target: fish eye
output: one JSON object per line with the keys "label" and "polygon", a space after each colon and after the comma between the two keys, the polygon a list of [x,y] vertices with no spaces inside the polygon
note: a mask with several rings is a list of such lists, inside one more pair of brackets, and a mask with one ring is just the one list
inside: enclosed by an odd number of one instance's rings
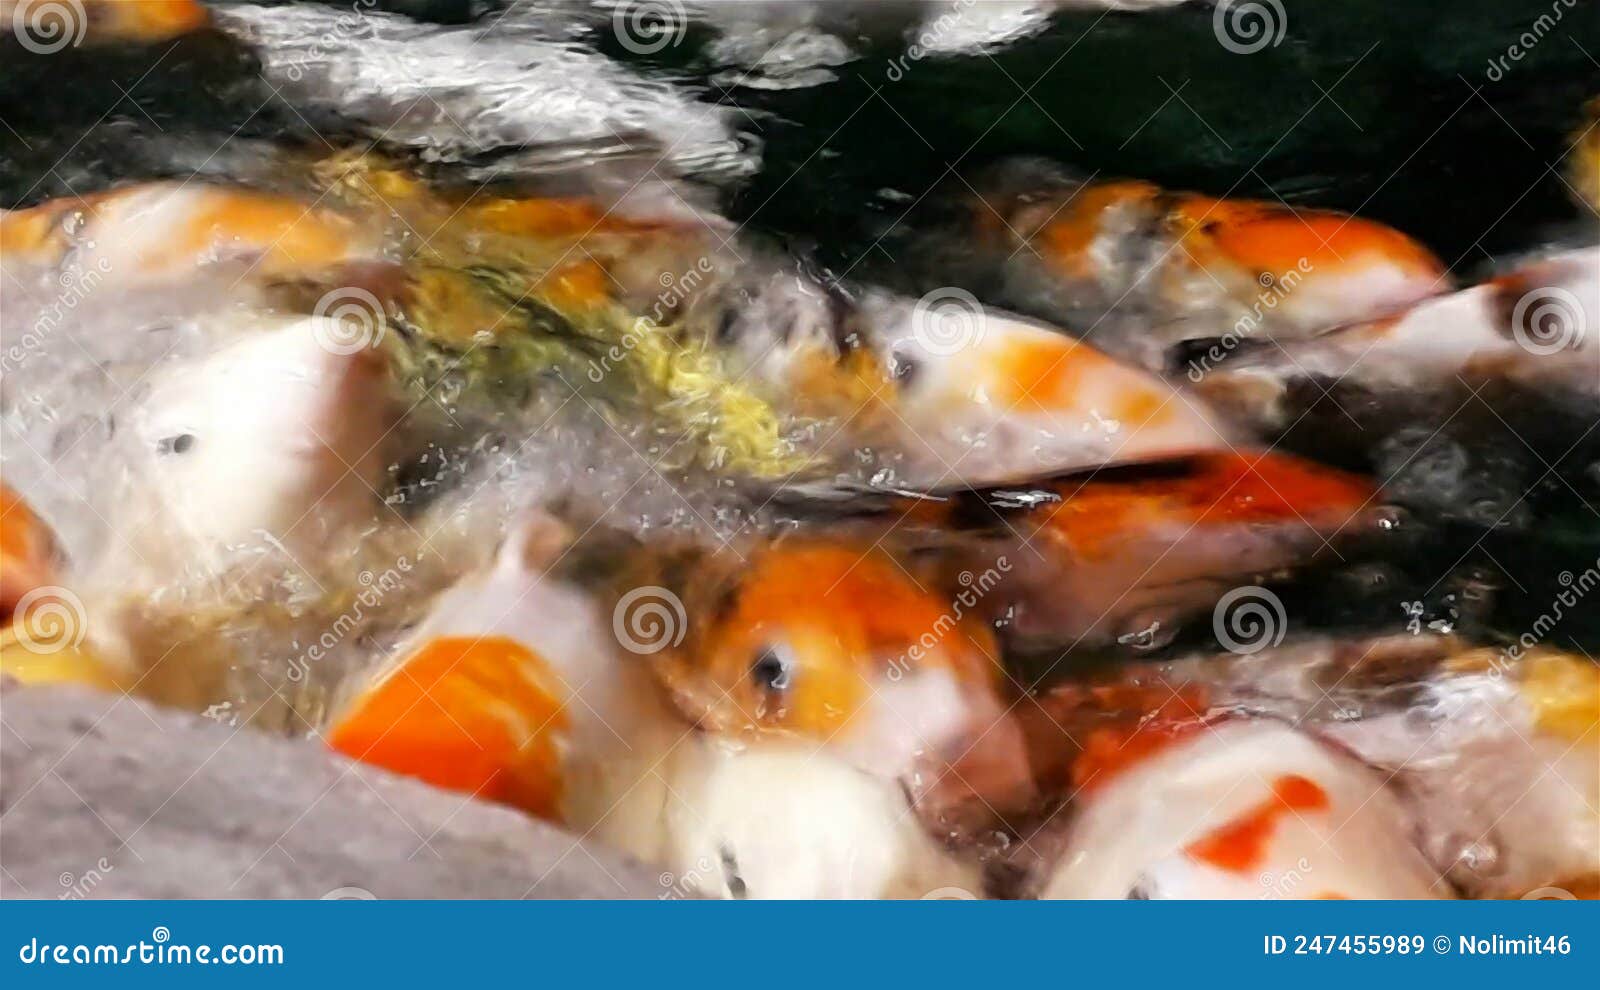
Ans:
{"label": "fish eye", "polygon": [[896,381],[908,386],[913,383],[919,368],[918,362],[906,354],[899,352],[891,352],[889,371],[892,378]]}
{"label": "fish eye", "polygon": [[750,669],[751,677],[758,686],[770,692],[777,693],[786,691],[791,683],[791,671],[789,663],[783,658],[775,648],[769,646],[763,649],[757,656]]}
{"label": "fish eye", "polygon": [[182,454],[192,449],[196,439],[192,433],[184,433],[162,439],[157,442],[157,452],[161,454]]}

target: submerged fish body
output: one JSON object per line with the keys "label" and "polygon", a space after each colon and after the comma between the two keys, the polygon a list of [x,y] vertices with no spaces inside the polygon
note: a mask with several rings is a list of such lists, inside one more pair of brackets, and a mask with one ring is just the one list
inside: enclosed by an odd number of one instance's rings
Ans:
{"label": "submerged fish body", "polygon": [[1003,170],[972,208],[966,234],[976,237],[979,249],[951,247],[949,265],[987,286],[1007,305],[1053,319],[1111,352],[1158,370],[1169,366],[1168,349],[1184,340],[1235,337],[1284,340],[1301,338],[1333,326],[1380,316],[1449,288],[1445,267],[1427,249],[1387,226],[1358,217],[1267,202],[1221,199],[1167,191],[1142,181],[1083,182],[1039,163],[1019,163]]}
{"label": "submerged fish body", "polygon": [[1224,721],[1213,725],[1198,722],[1123,768],[1092,776],[1078,791],[1075,808],[1065,826],[1064,850],[1039,889],[1044,898],[1230,899],[1379,898],[1429,899],[1449,894],[1412,840],[1414,827],[1404,805],[1381,773],[1279,722]]}
{"label": "submerged fish body", "polygon": [[105,45],[120,43],[153,44],[203,28],[210,23],[209,13],[199,0],[75,0],[71,3],[41,2],[37,0],[0,0],[0,30],[15,36],[29,50],[52,54],[73,44]]}
{"label": "submerged fish body", "polygon": [[1141,652],[1167,645],[1194,613],[1209,610],[1225,592],[1278,572],[1305,567],[1374,531],[1384,511],[1379,491],[1363,478],[1287,455],[1253,451],[1211,453],[1093,471],[1002,488],[958,494],[942,506],[924,507],[919,516],[971,534],[973,540],[956,543],[955,556],[970,574],[1006,570],[984,601],[984,612],[996,620],[1007,648],[1030,654],[1122,644]]}
{"label": "submerged fish body", "polygon": [[837,419],[840,432],[857,442],[893,453],[896,473],[906,485],[929,488],[961,482],[984,485],[1019,477],[1225,447],[1230,436],[1204,404],[1156,375],[1122,362],[1049,327],[981,306],[966,293],[914,300],[873,292],[853,301],[802,276],[775,279],[728,321],[722,333],[734,367],[769,382],[792,397],[801,409]]}
{"label": "submerged fish body", "polygon": [[[1543,888],[1594,891],[1600,875],[1600,665],[1541,647],[1473,648],[1450,637],[1425,634],[1365,640],[1304,640],[1273,648],[1123,669],[1107,684],[1064,686],[1040,699],[1051,718],[1032,738],[1036,764],[1061,766],[1062,724],[1084,745],[1066,745],[1070,798],[1050,832],[1072,834],[1065,857],[1051,862],[1054,889],[1123,897],[1137,873],[1160,861],[1149,895],[1186,896],[1518,897]],[[1250,816],[1173,813],[1172,795],[1191,794],[1208,804],[1236,798]],[[1326,803],[1270,794],[1284,773],[1305,777],[1330,796]],[[1119,842],[1113,826],[1138,820],[1159,843]],[[1086,708],[1115,712],[1109,721],[1078,728]],[[1330,845],[1300,848],[1295,843],[1319,830]],[[1202,821],[1229,825],[1200,843]],[[1340,790],[1361,807],[1341,805]]]}
{"label": "submerged fish body", "polygon": [[347,217],[293,197],[246,189],[195,183],[160,183],[138,185],[76,199],[55,200],[24,210],[0,212],[0,240],[10,268],[27,264],[56,273],[69,269],[81,274],[98,273],[98,281],[114,286],[150,286],[190,279],[205,266],[237,264],[255,278],[280,278],[382,257],[380,241]]}
{"label": "submerged fish body", "polygon": [[1238,355],[1198,378],[1198,391],[1229,413],[1265,431],[1281,428],[1306,411],[1290,401],[1297,383],[1360,387],[1380,395],[1496,384],[1590,401],[1600,394],[1600,345],[1593,330],[1600,322],[1600,247],[1558,252],[1521,265],[1488,282],[1423,302],[1385,319],[1339,328],[1313,339]]}

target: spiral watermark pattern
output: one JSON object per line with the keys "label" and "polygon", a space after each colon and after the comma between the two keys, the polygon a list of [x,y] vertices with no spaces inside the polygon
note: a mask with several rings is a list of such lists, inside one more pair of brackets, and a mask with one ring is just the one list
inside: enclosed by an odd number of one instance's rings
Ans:
{"label": "spiral watermark pattern", "polygon": [[65,588],[51,585],[36,588],[23,595],[14,609],[13,625],[19,644],[29,651],[38,654],[49,654],[65,649],[74,649],[83,642],[87,629],[87,614],[83,604],[76,594]]}
{"label": "spiral watermark pattern", "polygon": [[1213,630],[1217,639],[1226,650],[1239,655],[1250,655],[1281,643],[1286,633],[1287,617],[1282,601],[1268,589],[1253,585],[1233,589],[1219,600],[1213,611]]}
{"label": "spiral watermark pattern", "polygon": [[324,900],[377,900],[377,896],[365,888],[354,886],[342,886],[329,891],[318,898]]}
{"label": "spiral watermark pattern", "polygon": [[684,37],[688,21],[686,10],[678,0],[624,0],[614,10],[612,26],[615,36],[624,49],[636,55],[653,55],[678,44]]}
{"label": "spiral watermark pattern", "polygon": [[1530,353],[1543,356],[1579,347],[1587,334],[1587,317],[1582,301],[1572,292],[1556,287],[1541,287],[1530,290],[1518,299],[1511,312],[1512,334],[1518,345]]}
{"label": "spiral watermark pattern", "polygon": [[681,600],[668,589],[653,585],[633,589],[621,597],[613,611],[613,632],[620,644],[635,654],[648,655],[681,644],[686,634],[687,616]]}
{"label": "spiral watermark pattern", "polygon": [[965,888],[957,886],[946,886],[931,890],[921,896],[920,900],[976,900],[980,899],[978,895]]}
{"label": "spiral watermark pattern", "polygon": [[1520,899],[1525,900],[1577,900],[1576,895],[1567,889],[1553,886],[1545,886],[1530,891],[1524,894]]}
{"label": "spiral watermark pattern", "polygon": [[917,301],[912,313],[913,335],[920,346],[934,356],[949,357],[979,343],[985,334],[985,314],[982,306],[971,293],[956,287],[941,287],[926,294]]}
{"label": "spiral watermark pattern", "polygon": [[88,27],[88,18],[80,0],[22,0],[13,10],[11,28],[20,45],[29,52],[42,55],[53,54],[82,43]]}
{"label": "spiral watermark pattern", "polygon": [[314,309],[314,315],[320,318],[313,331],[319,346],[330,353],[341,356],[348,356],[379,345],[387,329],[387,317],[382,303],[369,291],[355,287],[346,287],[330,291],[319,299]]}
{"label": "spiral watermark pattern", "polygon": [[1236,54],[1253,54],[1280,44],[1286,34],[1287,20],[1285,10],[1280,0],[1219,0],[1213,12],[1213,31],[1219,43],[1227,50]]}

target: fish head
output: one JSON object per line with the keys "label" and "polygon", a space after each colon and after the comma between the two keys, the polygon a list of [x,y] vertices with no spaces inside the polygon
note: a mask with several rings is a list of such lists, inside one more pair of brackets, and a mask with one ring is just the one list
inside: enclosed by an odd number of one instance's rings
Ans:
{"label": "fish head", "polygon": [[992,701],[993,649],[986,631],[962,619],[945,599],[919,583],[884,552],[819,539],[783,541],[759,552],[744,571],[698,606],[687,649],[667,662],[665,680],[681,704],[702,726],[723,734],[776,733],[812,738],[855,751],[872,767],[899,766],[919,753],[940,749],[969,725],[974,708]]}
{"label": "fish head", "polygon": [[176,530],[212,547],[258,542],[264,535],[287,546],[303,544],[337,525],[371,516],[382,480],[381,445],[390,425],[385,368],[381,355],[369,345],[353,351],[340,343],[344,329],[332,318],[313,317],[250,332],[196,362],[174,366],[153,383],[134,415],[135,470],[149,477]]}
{"label": "fish head", "polygon": [[1382,223],[1333,211],[1292,209],[1282,204],[1184,195],[1176,197],[1168,218],[1178,247],[1170,292],[1219,286],[1251,313],[1236,326],[1251,333],[1266,313],[1275,320],[1271,336],[1302,335],[1391,313],[1452,288],[1447,269],[1440,259],[1417,241]]}
{"label": "fish head", "polygon": [[1061,331],[980,306],[970,297],[952,296],[947,305],[932,306],[927,296],[908,314],[879,316],[886,328],[879,340],[879,354],[895,387],[898,414],[914,437],[905,443],[909,450],[927,451],[930,461],[950,479],[983,484],[1104,464],[1219,448],[1227,443],[1224,429],[1200,400],[1179,391],[1161,377],[1121,361]]}

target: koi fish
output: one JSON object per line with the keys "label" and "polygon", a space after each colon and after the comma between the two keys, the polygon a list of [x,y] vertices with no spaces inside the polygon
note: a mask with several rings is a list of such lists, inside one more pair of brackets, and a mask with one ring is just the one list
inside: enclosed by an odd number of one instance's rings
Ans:
{"label": "koi fish", "polygon": [[[1026,161],[1002,169],[973,206],[963,230],[979,239],[981,260],[965,277],[973,284],[991,286],[1000,302],[1072,328],[1108,351],[1157,370],[1169,367],[1168,348],[1186,339],[1234,336],[1282,340],[1300,338],[1330,327],[1386,314],[1450,288],[1445,267],[1430,251],[1406,236],[1375,221],[1324,210],[1296,209],[1280,203],[1222,199],[1169,191],[1142,181],[1084,182],[1048,165]],[[955,257],[943,263],[970,270],[972,264]]]}
{"label": "koi fish", "polygon": [[133,186],[78,198],[54,200],[25,210],[0,211],[0,247],[12,272],[26,265],[54,275],[95,273],[95,281],[117,286],[151,286],[186,279],[207,266],[240,265],[261,280],[322,271],[353,262],[382,260],[380,237],[348,216],[283,195],[198,183],[161,182]]}
{"label": "koi fish", "polygon": [[51,53],[69,45],[87,44],[98,45],[118,43],[153,44],[201,29],[211,23],[208,11],[198,0],[79,0],[73,3],[56,3],[43,0],[0,0],[0,29],[44,45]]}
{"label": "koi fish", "polygon": [[733,572],[718,577],[716,564],[692,566],[686,587],[687,633],[683,646],[662,652],[657,660],[665,681],[685,715],[714,732],[739,738],[783,737],[820,743],[852,765],[884,779],[904,781],[914,800],[935,817],[977,793],[993,807],[1011,806],[1033,797],[1020,737],[1007,714],[997,644],[982,623],[961,617],[935,583],[924,584],[889,553],[839,539],[794,537],[760,548]]}
{"label": "koi fish", "polygon": [[1377,488],[1363,478],[1287,455],[1235,450],[1078,473],[1009,487],[938,493],[900,511],[908,525],[954,534],[937,542],[948,547],[949,568],[967,574],[1000,574],[978,607],[996,623],[1008,650],[1030,653],[1080,646],[1105,647],[1114,641],[1145,651],[1170,643],[1189,614],[1210,609],[1227,590],[1285,569],[1307,566],[1376,531],[1385,513]]}
{"label": "koi fish", "polygon": [[1494,383],[1589,398],[1600,392],[1600,353],[1590,329],[1600,324],[1600,247],[1558,252],[1525,264],[1482,284],[1426,301],[1391,317],[1341,328],[1312,339],[1243,353],[1198,377],[1198,391],[1223,410],[1267,433],[1280,429],[1307,411],[1297,396],[1321,395],[1330,388],[1359,389],[1378,396]]}
{"label": "koi fish", "polygon": [[59,552],[52,533],[21,496],[0,482],[0,565],[0,624],[9,622],[19,602],[34,589],[54,583],[59,561]]}
{"label": "koi fish", "polygon": [[1413,820],[1382,774],[1278,721],[1231,720],[1208,724],[1197,720],[1181,731],[1150,727],[1130,731],[1166,732],[1164,743],[1147,746],[1127,766],[1086,777],[1065,825],[1064,848],[1044,879],[1038,895],[1044,898],[1231,899],[1381,898],[1432,899],[1450,894],[1412,840]]}
{"label": "koi fish", "polygon": [[976,883],[972,868],[961,865],[920,830],[895,782],[867,774],[825,749],[783,740],[739,740],[701,731],[677,714],[635,639],[626,639],[628,615],[606,615],[593,594],[552,573],[566,550],[548,527],[535,527],[510,539],[495,566],[446,593],[399,653],[399,661],[357,696],[325,735],[332,747],[347,756],[457,791],[507,803],[609,842],[667,870],[673,891],[727,897],[876,897],[922,893],[923,884]]}
{"label": "koi fish", "polygon": [[76,683],[107,690],[118,687],[118,678],[90,644],[85,643],[90,615],[75,594],[61,586],[62,555],[52,532],[17,492],[0,482],[0,672],[26,683]]}
{"label": "koi fish", "polygon": [[[1108,684],[1059,686],[1039,700],[1049,717],[1034,719],[1028,732],[1035,765],[1056,776],[1070,797],[1063,815],[1085,820],[1055,876],[1078,878],[1061,892],[1108,891],[1152,856],[1117,841],[1117,825],[1141,819],[1143,807],[1163,809],[1148,827],[1183,836],[1181,870],[1169,861],[1157,877],[1199,896],[1424,896],[1515,897],[1552,886],[1575,894],[1600,890],[1600,665],[1541,646],[1476,647],[1449,636],[1423,634],[1350,641],[1305,640],[1246,654],[1196,657],[1168,664],[1124,666]],[[1212,816],[1204,796],[1209,781],[1236,789],[1248,814]],[[1324,803],[1301,783],[1280,791],[1286,773],[1305,777],[1326,793],[1325,818],[1308,813]],[[1295,848],[1296,837],[1332,827],[1329,850]],[[1190,792],[1202,800],[1193,815],[1175,810],[1169,794]],[[1109,708],[1115,715],[1085,724],[1083,712]],[[1341,805],[1340,793],[1355,799],[1361,808]],[[1231,879],[1216,871],[1237,866]],[[1117,797],[1101,806],[1102,791]]]}
{"label": "koi fish", "polygon": [[350,347],[350,327],[331,317],[267,320],[211,353],[161,370],[128,416],[129,470],[135,490],[146,493],[137,512],[121,514],[123,537],[141,560],[161,563],[169,575],[197,565],[215,570],[224,566],[231,555],[269,542],[296,554],[315,552],[336,531],[374,518],[386,476],[384,441],[394,420],[384,361],[369,341]]}
{"label": "koi fish", "polygon": [[768,286],[725,317],[715,336],[733,353],[734,368],[779,386],[803,410],[839,417],[850,442],[883,448],[897,455],[896,471],[907,486],[929,488],[960,481],[976,484],[1224,447],[1229,435],[1205,405],[1158,377],[1048,327],[986,308],[962,292],[918,301],[872,293],[855,302],[802,276]]}

